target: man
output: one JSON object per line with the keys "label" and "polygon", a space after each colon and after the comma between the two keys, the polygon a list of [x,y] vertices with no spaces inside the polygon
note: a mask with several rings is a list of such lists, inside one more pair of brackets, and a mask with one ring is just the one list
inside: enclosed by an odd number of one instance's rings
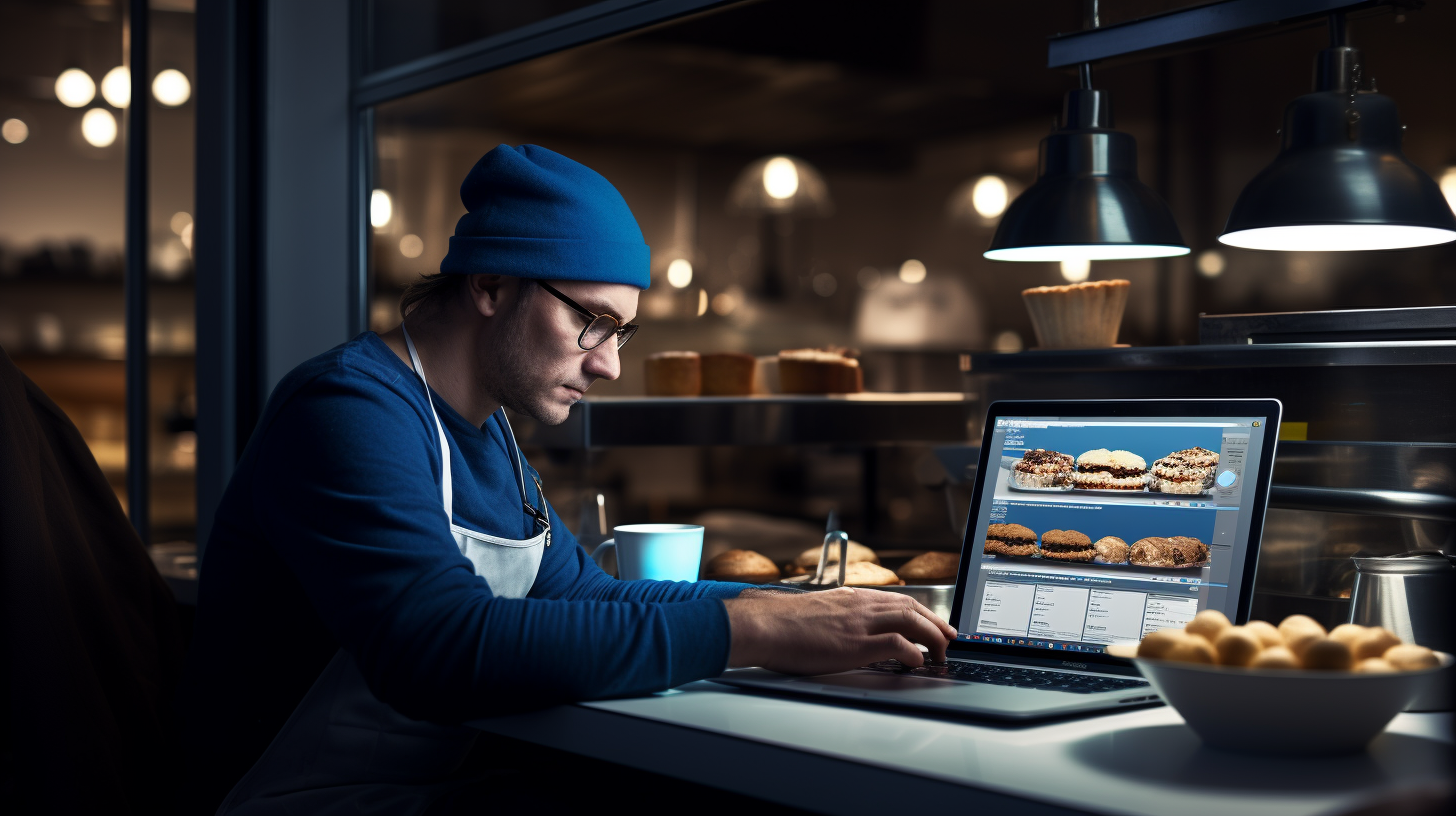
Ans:
{"label": "man", "polygon": [[727,666],[759,665],[789,672],[835,671],[890,657],[919,665],[921,642],[939,659],[954,631],[926,609],[902,596],[873,592],[773,593],[733,584],[615,581],[597,569],[542,497],[539,475],[522,458],[501,407],[559,424],[594,381],[620,375],[618,347],[632,336],[639,292],[648,286],[648,248],[621,195],[601,175],[547,149],[501,145],[480,160],[461,186],[466,207],[440,271],[404,295],[402,326],[381,336],[369,332],[298,367],[276,387],[217,512],[202,568],[197,621],[184,702],[195,811],[222,813],[412,811],[479,778],[464,770],[477,733],[463,724],[473,718],[565,701],[645,693],[716,675]]}

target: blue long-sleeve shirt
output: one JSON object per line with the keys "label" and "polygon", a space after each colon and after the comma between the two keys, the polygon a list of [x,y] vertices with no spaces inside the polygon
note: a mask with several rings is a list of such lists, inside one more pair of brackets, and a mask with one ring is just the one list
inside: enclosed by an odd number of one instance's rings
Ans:
{"label": "blue long-sleeve shirt", "polygon": [[[200,806],[213,807],[261,755],[337,648],[351,652],[374,695],[407,716],[446,724],[556,702],[644,693],[719,674],[727,663],[730,630],[722,601],[745,588],[737,584],[617,581],[601,572],[551,509],[553,535],[528,598],[499,599],[458,550],[442,510],[440,448],[424,387],[418,377],[373,333],[366,333],[299,366],[276,387],[219,506],[201,567],[197,621],[181,700],[185,743]],[[455,524],[498,537],[527,540],[537,533],[522,507],[504,430],[496,417],[475,428],[436,394],[434,403],[450,443]],[[526,491],[534,506],[544,505],[527,465]]]}

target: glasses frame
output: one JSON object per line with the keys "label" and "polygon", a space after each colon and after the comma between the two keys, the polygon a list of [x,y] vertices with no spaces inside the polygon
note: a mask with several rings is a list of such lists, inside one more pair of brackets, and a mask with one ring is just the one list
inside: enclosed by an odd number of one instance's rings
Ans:
{"label": "glasses frame", "polygon": [[[607,341],[608,337],[615,336],[617,340],[616,348],[621,349],[636,333],[641,325],[630,323],[622,323],[614,315],[593,313],[544,281],[538,280],[535,282],[549,293],[567,305],[580,316],[587,320],[587,324],[579,335],[577,341],[579,348],[585,351],[590,351],[599,347]],[[603,318],[611,320],[616,326],[612,333],[603,337],[601,341],[589,347],[585,343],[585,335],[596,321]]]}

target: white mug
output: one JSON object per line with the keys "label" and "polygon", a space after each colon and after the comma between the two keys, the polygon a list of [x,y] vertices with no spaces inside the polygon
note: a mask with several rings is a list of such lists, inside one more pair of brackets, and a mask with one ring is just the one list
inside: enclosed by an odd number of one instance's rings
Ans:
{"label": "white mug", "polygon": [[607,570],[606,559],[614,553],[617,577],[627,581],[643,579],[677,581],[697,581],[700,569],[704,529],[701,525],[678,524],[634,524],[613,527],[614,538],[603,542],[593,551],[592,556],[598,565]]}

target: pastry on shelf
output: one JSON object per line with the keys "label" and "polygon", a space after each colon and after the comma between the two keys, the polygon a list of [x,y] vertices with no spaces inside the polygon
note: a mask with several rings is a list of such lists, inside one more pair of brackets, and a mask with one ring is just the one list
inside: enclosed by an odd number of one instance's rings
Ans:
{"label": "pastry on shelf", "polygon": [[649,355],[645,361],[645,391],[648,396],[696,396],[701,392],[702,380],[701,357],[696,351],[665,351]]}
{"label": "pastry on shelf", "polygon": [[746,396],[754,393],[757,359],[751,355],[734,352],[701,353],[701,396]]}
{"label": "pastry on shelf", "polygon": [[835,394],[858,393],[863,391],[863,372],[858,361],[848,349],[831,347],[823,349],[799,349],[779,351],[778,360],[780,391],[785,394]]}

